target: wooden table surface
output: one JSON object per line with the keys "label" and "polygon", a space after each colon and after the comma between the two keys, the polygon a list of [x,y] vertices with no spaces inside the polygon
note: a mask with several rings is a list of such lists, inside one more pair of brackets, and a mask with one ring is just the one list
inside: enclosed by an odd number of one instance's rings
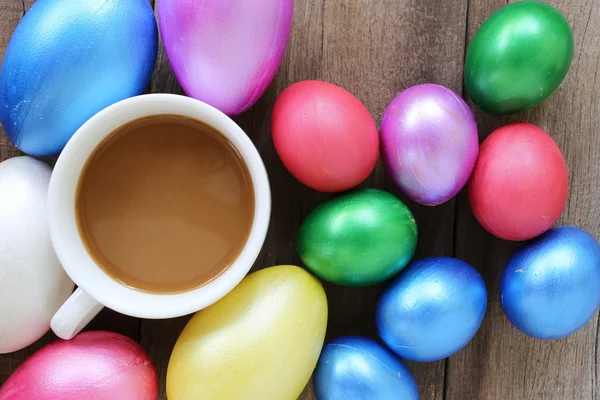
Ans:
{"label": "wooden table surface", "polygon": [[[496,10],[506,4],[506,0],[296,0],[294,26],[287,54],[275,80],[258,104],[236,120],[252,139],[263,157],[270,175],[273,192],[273,211],[271,227],[262,253],[255,265],[255,269],[286,263],[300,263],[295,247],[295,238],[303,218],[317,205],[330,197],[302,186],[285,170],[274,151],[269,128],[270,111],[278,94],[293,82],[309,79],[325,80],[345,87],[363,101],[378,123],[386,106],[399,91],[419,83],[437,83],[464,94],[462,77],[465,48],[480,24]],[[512,327],[503,314],[498,299],[498,283],[503,266],[516,245],[493,238],[480,227],[473,217],[464,191],[454,200],[435,208],[408,203],[416,216],[420,234],[416,257],[435,256],[452,256],[466,260],[480,271],[487,283],[490,298],[487,316],[478,334],[467,347],[447,360],[434,363],[409,363],[418,381],[422,400],[518,400],[525,399],[570,400],[600,399],[600,322],[597,314],[580,332],[562,340],[545,342],[527,337]],[[575,56],[570,72],[561,87],[544,103],[531,111],[509,117],[494,117],[474,108],[481,139],[497,127],[510,121],[527,121],[538,125],[553,136],[566,156],[570,175],[570,197],[559,224],[580,226],[600,239],[600,73],[600,2],[596,0],[550,0],[570,21],[575,37]],[[161,400],[165,398],[165,375],[171,349],[188,318],[158,321],[133,319],[105,309],[88,328],[120,332],[140,342],[152,357],[160,375]],[[373,311],[382,286],[367,288],[344,288],[326,284],[330,314],[327,338],[350,334],[376,337]],[[12,33],[23,14],[35,0],[0,0],[0,61]],[[182,93],[161,47],[156,68],[149,90],[154,92]],[[48,333],[44,338],[22,351],[0,356],[0,383],[4,381],[24,359],[55,337]],[[403,197],[380,165],[363,186],[382,188]],[[20,154],[0,132],[0,161]],[[314,400],[310,385],[299,399]]]}

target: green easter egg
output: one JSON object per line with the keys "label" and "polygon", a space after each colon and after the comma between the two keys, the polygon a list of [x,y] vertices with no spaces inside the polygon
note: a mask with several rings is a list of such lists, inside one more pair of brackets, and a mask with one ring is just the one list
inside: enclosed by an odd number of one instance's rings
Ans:
{"label": "green easter egg", "polygon": [[467,90],[474,103],[485,111],[494,114],[507,114],[520,112],[538,105],[555,91],[564,79],[572,62],[574,47],[573,33],[566,19],[558,10],[547,4],[535,1],[525,1],[509,4],[496,12],[481,26],[474,36],[466,54],[464,77]]}
{"label": "green easter egg", "polygon": [[303,262],[314,274],[327,281],[346,286],[366,286],[382,282],[394,276],[407,265],[414,253],[417,242],[417,227],[412,213],[403,202],[391,194],[377,189],[360,189],[326,202],[314,210],[306,219],[301,226],[298,239],[298,252]]}

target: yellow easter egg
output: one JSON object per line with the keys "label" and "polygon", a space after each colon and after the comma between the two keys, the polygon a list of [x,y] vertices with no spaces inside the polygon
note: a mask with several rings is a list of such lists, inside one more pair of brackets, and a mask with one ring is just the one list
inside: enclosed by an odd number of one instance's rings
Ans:
{"label": "yellow easter egg", "polygon": [[171,400],[296,400],[308,382],[321,352],[327,325],[327,299],[321,283],[304,269],[294,266],[276,266],[250,274],[234,289],[220,301],[196,314],[187,325],[180,336],[172,353],[167,372],[167,397]]}

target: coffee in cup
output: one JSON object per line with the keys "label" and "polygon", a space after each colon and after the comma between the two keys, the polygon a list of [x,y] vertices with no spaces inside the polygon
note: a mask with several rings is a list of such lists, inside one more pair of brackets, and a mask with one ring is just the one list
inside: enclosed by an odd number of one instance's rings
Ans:
{"label": "coffee in cup", "polygon": [[157,115],[136,120],[117,129],[100,143],[86,162],[79,180],[76,202],[78,226],[87,250],[101,268],[117,281],[135,289],[157,293],[173,293],[187,291],[203,285],[218,276],[235,261],[247,241],[252,225],[254,210],[254,196],[250,173],[239,153],[228,139],[209,125],[198,120],[176,115]]}

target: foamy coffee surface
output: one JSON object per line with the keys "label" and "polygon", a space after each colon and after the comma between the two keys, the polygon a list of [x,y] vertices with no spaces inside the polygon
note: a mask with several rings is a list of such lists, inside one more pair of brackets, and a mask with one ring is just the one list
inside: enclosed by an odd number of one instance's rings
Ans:
{"label": "foamy coffee surface", "polygon": [[112,277],[128,286],[147,292],[170,293],[192,290],[214,279],[235,261],[248,239],[254,217],[254,193],[248,169],[237,151],[229,141],[213,128],[199,121],[175,115],[160,115],[137,120],[118,129],[98,146],[84,168],[79,182],[76,202],[78,225],[88,251],[101,267]]}

